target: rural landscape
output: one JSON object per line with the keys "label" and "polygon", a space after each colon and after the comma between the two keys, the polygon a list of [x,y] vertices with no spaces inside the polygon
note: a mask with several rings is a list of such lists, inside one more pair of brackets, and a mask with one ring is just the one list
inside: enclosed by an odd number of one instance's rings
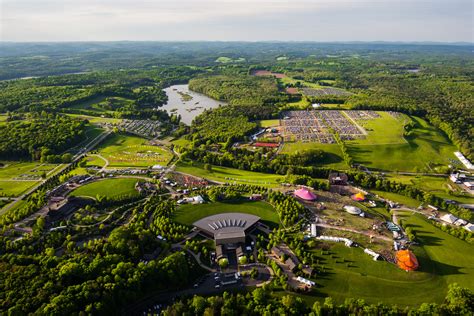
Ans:
{"label": "rural landscape", "polygon": [[[71,32],[71,41],[62,40],[60,27],[47,31],[48,21],[60,12],[31,4],[45,24],[38,24],[38,41],[24,40],[23,28],[8,27],[0,44],[0,315],[444,315],[474,315],[474,63],[472,42],[423,42],[375,41],[354,35],[354,42],[334,41],[316,42],[300,35],[306,30],[281,19],[280,7],[285,8],[285,19],[298,10],[315,10],[310,2],[295,1],[295,9],[277,1],[252,24],[260,5],[227,6],[235,0],[223,3],[221,24],[211,23],[212,34],[236,34],[235,18],[245,33],[251,25],[257,33],[270,22],[283,36],[273,41],[240,41],[241,36],[207,41],[153,40],[136,35],[137,41],[104,41],[92,36],[90,42],[73,36],[80,29],[89,30],[88,10],[79,11],[60,24]],[[118,13],[101,3],[93,6],[94,16],[104,19],[93,34],[122,32],[124,36],[147,29],[155,11],[136,13],[131,6],[120,12],[124,25],[107,23]],[[164,30],[177,33],[187,19],[202,35],[214,11],[206,6],[187,11],[162,2]],[[2,23],[9,26],[23,15],[12,15]],[[7,1],[5,16],[20,4]],[[320,33],[335,31],[314,28]]]}

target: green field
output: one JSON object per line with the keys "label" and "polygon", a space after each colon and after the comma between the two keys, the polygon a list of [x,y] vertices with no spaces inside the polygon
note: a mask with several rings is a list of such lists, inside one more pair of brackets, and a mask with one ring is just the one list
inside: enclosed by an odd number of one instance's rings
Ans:
{"label": "green field", "polygon": [[129,195],[138,196],[138,193],[135,189],[135,185],[138,179],[134,178],[112,178],[110,179],[101,180],[84,185],[78,188],[71,193],[72,196],[80,196],[94,198],[98,195],[104,196],[108,198],[112,198],[117,197],[123,195]]}
{"label": "green field", "polygon": [[324,151],[325,153],[324,157],[318,165],[338,169],[347,169],[348,167],[342,157],[342,155],[339,144],[324,144],[313,142],[299,142],[285,142],[281,153],[294,153],[299,150],[300,152],[305,150],[316,149]]}
{"label": "green field", "polygon": [[[449,158],[455,159],[453,152],[457,149],[441,131],[430,125],[425,120],[415,117],[411,118],[417,123],[417,127],[413,131],[412,135],[406,139],[408,143],[402,144],[388,144],[384,145],[376,144],[372,145],[368,144],[364,145],[351,141],[347,142],[348,152],[355,162],[370,168],[389,171],[422,171],[431,172],[433,167],[447,165],[450,163]],[[378,128],[383,129],[383,125]]]}
{"label": "green field", "polygon": [[18,196],[39,182],[43,173],[50,174],[57,165],[55,164],[43,164],[36,162],[0,161],[5,166],[0,168],[0,196]]}
{"label": "green field", "polygon": [[374,190],[370,190],[370,192],[378,195],[386,199],[414,208],[418,207],[419,205],[423,203],[419,201],[418,200],[395,193]]}
{"label": "green field", "polygon": [[193,175],[213,181],[228,183],[251,184],[269,187],[277,187],[284,178],[284,176],[257,172],[254,172],[236,169],[218,166],[212,166],[212,171],[208,171],[204,169],[203,164],[196,162],[192,164],[179,161],[176,166],[176,171]]}
{"label": "green field", "polygon": [[109,161],[109,167],[149,167],[156,164],[165,165],[171,160],[172,154],[169,150],[159,146],[148,145],[146,140],[139,137],[120,134],[113,134],[102,142],[97,149],[99,154]]}
{"label": "green field", "polygon": [[262,120],[258,123],[260,127],[265,128],[270,127],[279,126],[279,119],[273,119],[269,120]]}
{"label": "green field", "polygon": [[474,263],[473,256],[474,246],[441,231],[429,223],[421,215],[411,215],[407,213],[404,219],[414,230],[421,245],[412,249],[417,257],[421,268],[414,272],[406,272],[400,269],[396,265],[383,261],[374,261],[359,248],[348,248],[341,244],[331,244],[331,255],[322,255],[319,250],[315,250],[321,263],[325,268],[325,272],[317,276],[314,280],[318,285],[317,290],[309,295],[303,295],[304,299],[310,301],[319,300],[323,297],[330,296],[339,302],[343,302],[347,297],[360,298],[371,303],[383,302],[389,304],[396,304],[400,306],[415,306],[423,302],[432,302],[441,303],[446,295],[448,284],[456,283],[474,290]]}
{"label": "green field", "polygon": [[182,224],[189,225],[202,218],[208,216],[222,213],[235,212],[255,215],[260,217],[264,223],[272,227],[275,227],[279,225],[279,219],[277,214],[271,205],[265,202],[256,202],[245,200],[240,201],[207,203],[194,205],[190,204],[179,206],[174,216],[175,221]]}
{"label": "green field", "polygon": [[387,112],[379,112],[376,112],[382,117],[368,120],[359,120],[355,122],[368,131],[368,135],[363,139],[348,141],[348,144],[353,145],[377,145],[400,144],[407,144],[407,141],[403,138],[404,130],[404,123],[410,119],[404,115],[399,118],[395,118]]}

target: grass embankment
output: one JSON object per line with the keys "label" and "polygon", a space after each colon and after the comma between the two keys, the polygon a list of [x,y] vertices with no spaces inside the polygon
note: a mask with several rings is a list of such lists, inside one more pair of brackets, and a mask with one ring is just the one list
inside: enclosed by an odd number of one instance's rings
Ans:
{"label": "grass embankment", "polygon": [[120,196],[127,195],[138,196],[138,193],[135,189],[135,185],[138,179],[134,178],[113,178],[101,180],[84,185],[75,190],[71,194],[71,196],[78,196],[87,197],[95,199],[97,195],[104,196],[110,199]]}
{"label": "grass embankment", "polygon": [[265,202],[258,201],[238,200],[240,201],[207,203],[194,205],[191,204],[179,206],[174,216],[174,220],[179,223],[187,225],[191,225],[198,220],[205,217],[217,214],[233,212],[234,213],[242,213],[255,215],[260,217],[264,223],[272,227],[277,227],[279,224],[279,219],[278,215],[271,205]]}

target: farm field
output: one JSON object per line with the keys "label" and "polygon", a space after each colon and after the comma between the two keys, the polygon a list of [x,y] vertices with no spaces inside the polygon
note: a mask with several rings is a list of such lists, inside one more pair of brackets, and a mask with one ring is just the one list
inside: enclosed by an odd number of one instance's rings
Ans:
{"label": "farm field", "polygon": [[406,138],[407,144],[370,145],[354,144],[351,142],[347,142],[348,152],[355,162],[370,168],[389,171],[433,171],[428,166],[430,163],[433,167],[442,165],[446,166],[450,163],[449,159],[455,159],[453,152],[457,149],[441,131],[430,125],[423,119],[416,117],[411,117],[417,124],[411,136]]}
{"label": "farm field", "polygon": [[70,194],[73,196],[80,196],[94,198],[98,195],[104,196],[108,198],[112,198],[124,195],[138,196],[138,193],[135,189],[135,185],[138,179],[134,178],[112,178],[110,179],[101,180],[84,185],[75,190]]}
{"label": "farm field", "polygon": [[18,196],[39,182],[43,173],[48,174],[59,165],[53,164],[44,164],[32,162],[22,162],[2,161],[5,167],[0,167],[0,196]]}
{"label": "farm field", "polygon": [[235,212],[255,215],[260,217],[264,223],[272,227],[277,227],[279,224],[279,220],[278,215],[269,203],[258,201],[238,200],[240,201],[226,202],[218,202],[199,204],[195,205],[189,204],[179,206],[174,215],[174,220],[179,223],[189,225],[202,218],[208,216],[222,213]]}
{"label": "farm field", "polygon": [[158,164],[165,165],[172,159],[172,153],[163,147],[150,145],[147,144],[147,140],[139,137],[120,134],[113,134],[102,142],[97,149],[99,154],[109,161],[109,167],[149,167]]}
{"label": "farm field", "polygon": [[313,142],[299,142],[285,142],[282,149],[281,153],[294,153],[297,151],[302,151],[306,150],[315,149],[321,150],[325,152],[325,158],[320,163],[321,166],[329,167],[333,168],[342,169],[347,169],[347,166],[342,157],[342,153],[338,144],[324,144]]}
{"label": "farm field", "polygon": [[213,181],[244,184],[251,184],[269,187],[278,187],[281,180],[282,182],[285,176],[255,172],[236,169],[218,166],[212,166],[212,171],[205,170],[203,164],[199,163],[193,163],[193,165],[179,161],[176,166],[176,171],[193,175]]}

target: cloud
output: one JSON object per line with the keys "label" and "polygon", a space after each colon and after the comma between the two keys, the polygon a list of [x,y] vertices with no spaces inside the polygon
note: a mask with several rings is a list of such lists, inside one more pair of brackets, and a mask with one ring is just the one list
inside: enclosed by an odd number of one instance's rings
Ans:
{"label": "cloud", "polygon": [[[138,40],[265,40],[288,40],[292,39],[307,40],[399,40],[404,37],[408,40],[472,40],[472,2],[468,0],[443,1],[439,0],[371,0],[367,1],[349,0],[158,0],[94,0],[3,0],[0,6],[1,28],[0,35],[2,40],[30,41],[35,40],[119,40],[123,39]],[[429,25],[431,29],[426,29],[425,25]]]}

